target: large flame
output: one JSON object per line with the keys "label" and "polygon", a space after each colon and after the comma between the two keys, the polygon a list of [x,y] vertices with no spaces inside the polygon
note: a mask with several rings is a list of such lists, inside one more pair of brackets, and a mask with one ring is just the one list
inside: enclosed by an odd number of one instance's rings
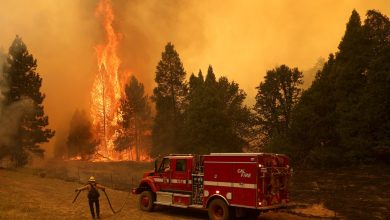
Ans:
{"label": "large flame", "polygon": [[[105,34],[105,43],[95,46],[99,71],[94,81],[91,93],[91,113],[92,121],[96,136],[100,143],[97,150],[95,160],[134,160],[135,156],[134,155],[133,149],[120,153],[114,151],[114,143],[119,131],[118,123],[122,118],[119,112],[120,100],[123,93],[123,86],[129,75],[128,73],[122,74],[127,76],[119,78],[119,72],[118,72],[121,61],[117,54],[117,49],[119,42],[119,38],[118,34],[113,27],[114,15],[110,0],[101,0],[96,9],[96,16],[101,19]],[[148,156],[143,151],[142,159],[147,160]],[[121,83],[120,79],[124,79]]]}

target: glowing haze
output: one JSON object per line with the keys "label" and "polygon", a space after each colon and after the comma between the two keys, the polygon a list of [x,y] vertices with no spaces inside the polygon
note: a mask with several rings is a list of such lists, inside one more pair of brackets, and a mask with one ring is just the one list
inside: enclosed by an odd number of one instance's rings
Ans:
{"label": "glowing haze", "polygon": [[[117,32],[117,55],[120,60],[117,71],[121,73],[129,71],[144,83],[149,94],[154,86],[155,67],[167,42],[172,42],[179,53],[188,74],[193,72],[197,73],[200,68],[205,70],[210,63],[218,76],[223,75],[237,82],[248,94],[247,104],[254,104],[255,88],[263,78],[266,71],[280,64],[284,64],[304,70],[310,69],[317,61],[319,57],[326,57],[337,50],[337,46],[345,30],[345,25],[353,9],[357,10],[363,18],[368,9],[376,9],[389,16],[390,12],[390,2],[379,0],[313,0],[290,1],[286,0],[264,1],[185,1],[135,0],[131,1],[121,0],[112,0],[115,17],[113,27]],[[106,45],[106,31],[101,25],[101,19],[96,19],[95,11],[98,6],[99,0],[70,0],[64,1],[42,0],[0,0],[0,51],[6,52],[16,34],[20,35],[30,51],[38,61],[38,70],[43,79],[43,91],[46,95],[45,106],[50,122],[50,127],[58,131],[56,136],[47,147],[50,154],[52,144],[64,142],[68,129],[70,117],[76,109],[90,109],[92,88],[96,85],[96,75],[108,70],[103,67],[101,59],[96,56],[96,52],[102,49],[95,45]]]}

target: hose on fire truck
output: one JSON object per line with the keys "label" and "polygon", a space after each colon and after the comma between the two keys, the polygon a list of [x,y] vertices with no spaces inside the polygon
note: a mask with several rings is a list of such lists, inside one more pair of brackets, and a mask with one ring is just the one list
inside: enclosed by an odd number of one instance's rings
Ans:
{"label": "hose on fire truck", "polygon": [[105,197],[106,197],[109,204],[110,208],[112,211],[114,215],[120,212],[121,212],[125,205],[131,194],[131,190],[128,195],[122,204],[122,205],[116,212],[113,208],[109,198],[106,192],[104,191],[103,191],[105,195]]}
{"label": "hose on fire truck", "polygon": [[72,200],[72,204],[76,201],[78,197],[81,192],[82,191],[78,191],[78,192],[75,197],[73,201]]}

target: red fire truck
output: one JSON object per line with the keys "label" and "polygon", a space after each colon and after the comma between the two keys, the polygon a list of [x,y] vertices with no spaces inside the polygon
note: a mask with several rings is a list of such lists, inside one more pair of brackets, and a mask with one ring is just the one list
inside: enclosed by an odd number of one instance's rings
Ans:
{"label": "red fire truck", "polygon": [[289,160],[287,156],[279,154],[261,153],[212,153],[208,155],[192,155],[174,154],[164,157],[158,167],[156,161],[154,171],[146,172],[137,188],[133,189],[133,194],[140,194],[139,199],[139,206],[141,210],[147,211],[151,211],[155,205],[159,205],[172,206],[184,208],[195,208],[208,209],[209,219],[229,219],[237,217],[257,217],[260,211],[282,208],[286,206],[289,201],[289,195],[288,184],[292,170],[289,165]]}

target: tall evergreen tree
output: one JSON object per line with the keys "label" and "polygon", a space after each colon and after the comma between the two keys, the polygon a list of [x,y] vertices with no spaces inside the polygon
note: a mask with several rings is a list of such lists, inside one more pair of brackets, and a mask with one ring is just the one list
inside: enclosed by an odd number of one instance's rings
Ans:
{"label": "tall evergreen tree", "polygon": [[44,151],[40,146],[40,144],[47,142],[54,136],[54,131],[50,129],[46,128],[48,124],[48,118],[44,113],[43,101],[46,96],[39,91],[42,83],[42,79],[36,71],[37,66],[37,62],[28,51],[26,46],[20,37],[16,36],[10,48],[6,63],[4,66],[5,79],[8,85],[9,89],[2,94],[5,96],[5,106],[11,105],[24,99],[29,99],[33,101],[33,114],[24,114],[20,121],[17,138],[15,136],[15,142],[10,153],[11,160],[14,161],[17,166],[23,166],[28,162],[29,156],[28,151],[39,156],[44,156]]}
{"label": "tall evergreen tree", "polygon": [[185,81],[186,72],[184,70],[183,65],[179,57],[179,55],[174,48],[173,44],[169,43],[165,46],[165,50],[162,54],[162,57],[157,66],[155,81],[158,86],[154,89],[152,98],[156,105],[156,113],[154,125],[152,131],[152,138],[153,142],[152,155],[156,155],[163,153],[179,151],[180,146],[182,145],[180,137],[181,137],[180,132],[183,125],[183,115],[185,103],[185,99],[187,92],[187,85]]}
{"label": "tall evergreen tree", "polygon": [[342,146],[346,152],[345,157],[349,159],[360,161],[364,161],[381,158],[389,161],[390,155],[390,116],[389,112],[390,104],[390,67],[388,61],[390,57],[390,23],[389,18],[377,11],[369,10],[362,29],[364,40],[359,47],[363,47],[366,62],[365,68],[360,73],[364,79],[364,86],[360,88],[360,92],[357,100],[355,104],[351,106],[350,112],[354,113],[344,114],[340,123],[340,132],[342,136]]}
{"label": "tall evergreen tree", "polygon": [[185,112],[186,147],[184,152],[189,153],[198,153],[203,154],[213,152],[240,152],[244,146],[248,145],[247,137],[247,133],[250,126],[251,114],[249,110],[243,103],[246,96],[243,90],[239,89],[239,85],[233,82],[229,82],[227,78],[222,77],[217,81],[211,65],[204,80],[201,71],[197,76],[191,75],[189,84],[188,107]]}
{"label": "tall evergreen tree", "polygon": [[332,53],[321,71],[317,73],[316,77],[310,88],[302,93],[301,99],[294,109],[292,116],[292,121],[289,135],[291,143],[288,152],[294,161],[298,161],[304,164],[306,161],[315,159],[316,155],[320,155],[330,158],[336,155],[340,152],[336,144],[338,140],[338,135],[335,127],[337,118],[334,112],[337,101],[335,96],[334,83],[332,80],[331,74],[335,67],[335,58]]}
{"label": "tall evergreen tree", "polygon": [[183,152],[189,153],[191,152],[204,153],[201,147],[205,145],[204,140],[206,140],[206,136],[205,134],[206,130],[205,123],[204,123],[207,118],[206,114],[206,110],[207,106],[204,104],[205,92],[204,78],[201,69],[196,77],[193,73],[190,77],[189,82],[189,90],[187,98],[188,105],[185,111],[184,127],[187,134],[185,142],[186,143]]}
{"label": "tall evergreen tree", "polygon": [[389,67],[385,60],[389,60],[390,36],[390,23],[388,18],[376,11],[368,11],[366,20],[362,26],[359,14],[354,10],[346,26],[345,34],[339,46],[339,50],[335,56],[331,55],[323,70],[319,72],[313,84],[304,94],[294,113],[291,140],[300,155],[295,155],[314,164],[326,166],[333,164],[349,162],[356,163],[371,161],[380,155],[390,155],[389,135],[388,131],[389,123],[388,105],[389,101]]}
{"label": "tall evergreen tree", "polygon": [[133,75],[128,82],[125,87],[125,97],[121,101],[120,110],[122,114],[123,120],[120,124],[122,128],[122,132],[115,142],[116,145],[115,149],[120,151],[128,149],[134,146],[136,151],[136,160],[140,161],[141,147],[142,145],[145,149],[148,145],[150,136],[148,131],[150,130],[151,124],[151,110],[150,105],[148,101],[148,97],[145,93],[144,89],[144,85],[137,80]]}

